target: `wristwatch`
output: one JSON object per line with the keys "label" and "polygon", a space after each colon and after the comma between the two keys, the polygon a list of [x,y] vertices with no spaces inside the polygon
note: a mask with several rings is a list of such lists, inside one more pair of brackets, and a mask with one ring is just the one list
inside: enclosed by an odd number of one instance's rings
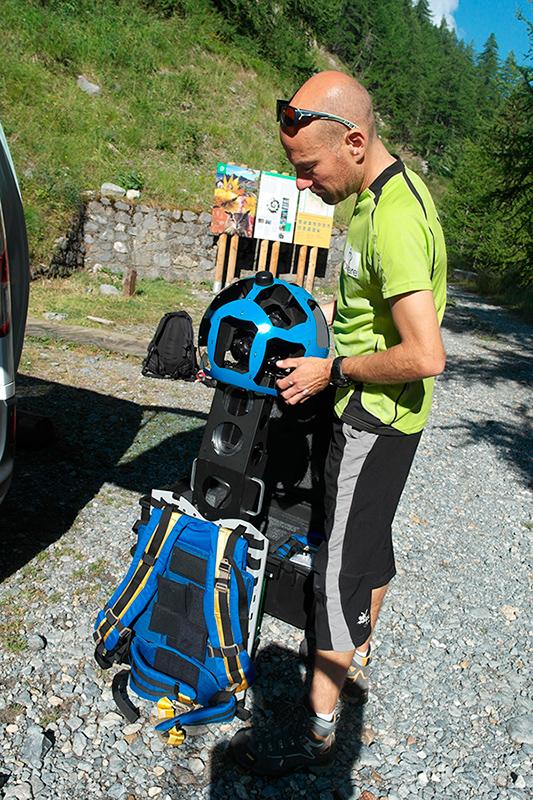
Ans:
{"label": "wristwatch", "polygon": [[333,359],[331,370],[330,379],[330,384],[338,388],[345,388],[354,382],[351,379],[344,375],[342,368],[342,362],[345,357],[339,356]]}

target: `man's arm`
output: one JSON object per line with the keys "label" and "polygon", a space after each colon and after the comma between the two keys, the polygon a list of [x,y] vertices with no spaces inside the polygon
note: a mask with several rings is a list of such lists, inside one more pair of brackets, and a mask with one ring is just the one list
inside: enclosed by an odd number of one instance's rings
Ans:
{"label": "man's arm", "polygon": [[325,317],[328,326],[332,325],[336,312],[337,301],[336,299],[326,303],[320,305],[321,310]]}
{"label": "man's arm", "polygon": [[[445,353],[433,299],[432,291],[417,291],[391,298],[390,302],[393,320],[401,339],[400,343],[386,350],[367,355],[348,357],[342,362],[342,372],[356,382],[382,384],[389,384],[409,382],[440,374],[445,367]],[[291,374],[277,382],[283,397],[289,404],[296,404],[321,391],[329,384],[332,359],[313,358],[290,358],[276,363],[282,368],[293,369]]]}

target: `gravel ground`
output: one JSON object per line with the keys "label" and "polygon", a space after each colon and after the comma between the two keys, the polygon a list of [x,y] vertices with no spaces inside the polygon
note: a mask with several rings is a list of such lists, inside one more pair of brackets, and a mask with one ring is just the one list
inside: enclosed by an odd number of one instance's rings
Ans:
{"label": "gravel ground", "polygon": [[[533,787],[530,758],[533,748],[533,712],[528,695],[528,557],[533,520],[531,494],[531,396],[527,389],[533,373],[533,329],[470,295],[454,291],[444,327],[449,367],[437,386],[433,416],[422,442],[397,514],[395,532],[398,574],[382,614],[375,641],[371,699],[363,711],[341,708],[336,765],[318,777],[304,775],[268,782],[237,773],[224,755],[228,739],[243,723],[215,726],[175,749],[165,747],[152,730],[146,705],[144,723],[127,726],[115,710],[110,691],[110,674],[101,672],[93,660],[90,633],[94,616],[125,572],[139,495],[187,475],[213,395],[204,386],[153,381],[139,377],[139,361],[49,342],[28,341],[21,365],[20,408],[53,416],[58,434],[51,446],[19,451],[15,481],[0,514],[4,552],[0,593],[0,740],[3,753],[0,778],[4,798],[66,800],[71,797],[121,800],[227,798],[360,798],[414,799],[527,798]],[[255,719],[286,709],[301,696],[303,668],[297,657],[298,630],[265,616],[255,686],[247,698]]]}

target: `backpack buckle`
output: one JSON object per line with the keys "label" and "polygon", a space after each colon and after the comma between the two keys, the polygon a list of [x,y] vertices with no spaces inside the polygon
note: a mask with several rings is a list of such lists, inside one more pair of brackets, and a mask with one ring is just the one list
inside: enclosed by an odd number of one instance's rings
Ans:
{"label": "backpack buckle", "polygon": [[227,559],[223,558],[219,563],[218,570],[218,576],[215,581],[215,587],[218,591],[227,592],[229,589],[231,569],[231,565]]}
{"label": "backpack buckle", "polygon": [[207,648],[209,657],[221,657],[225,658],[233,656],[234,657],[238,656],[243,649],[241,645],[235,643],[231,645],[227,646],[222,646],[219,648],[215,648],[210,644],[208,642]]}
{"label": "backpack buckle", "polygon": [[112,608],[107,608],[105,611],[105,617],[108,622],[112,625],[114,626],[120,621],[119,619],[113,611]]}

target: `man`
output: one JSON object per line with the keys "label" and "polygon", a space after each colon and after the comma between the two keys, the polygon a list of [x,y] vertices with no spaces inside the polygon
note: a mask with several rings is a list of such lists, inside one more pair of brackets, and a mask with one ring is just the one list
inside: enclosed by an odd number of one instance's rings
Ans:
{"label": "man", "polygon": [[421,180],[388,151],[376,134],[371,100],[365,89],[350,76],[331,71],[316,74],[304,84],[289,103],[278,103],[281,142],[297,174],[298,189],[308,189],[332,205],[356,192],[357,201],[349,227],[336,301],[324,308],[328,321],[333,323],[335,359],[291,358],[278,363],[290,373],[277,384],[287,404],[303,402],[332,383],[337,389],[332,440],[326,466],[326,537],[316,559],[316,651],[305,727],[293,742],[280,741],[268,748],[257,746],[249,729],[237,732],[230,747],[238,763],[260,774],[275,776],[325,763],[332,757],[335,731],[335,708],[342,689],[345,698],[362,702],[366,699],[370,640],[389,581],[395,575],[391,525],[430,408],[434,379],[444,369],[445,355],[439,327],[445,308],[446,253],[441,227],[431,196]]}

